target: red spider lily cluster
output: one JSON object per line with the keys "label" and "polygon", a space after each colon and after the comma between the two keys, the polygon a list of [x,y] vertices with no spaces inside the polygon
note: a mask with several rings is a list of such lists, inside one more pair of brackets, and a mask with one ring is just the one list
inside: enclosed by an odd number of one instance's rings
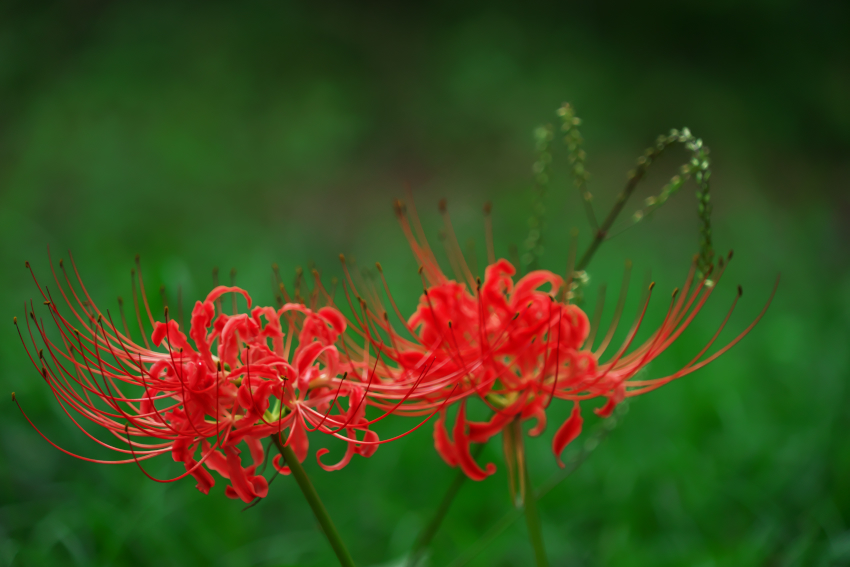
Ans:
{"label": "red spider lily cluster", "polygon": [[[210,470],[231,481],[225,494],[249,502],[268,493],[268,481],[257,472],[266,455],[262,440],[277,435],[303,462],[308,452],[308,431],[319,432],[345,441],[348,449],[339,463],[328,465],[319,460],[329,449],[318,450],[319,464],[328,471],[344,467],[355,453],[369,457],[381,442],[365,416],[366,383],[371,380],[365,365],[342,363],[336,344],[347,323],[338,311],[330,306],[314,310],[300,303],[287,303],[279,308],[254,306],[248,293],[236,287],[218,286],[193,308],[188,339],[174,318],[155,322],[141,286],[142,302],[153,330],[151,337],[155,351],[143,334],[144,347],[133,342],[124,320],[123,332],[92,301],[73,265],[78,292],[60,261],[64,283],[50,264],[59,293],[68,310],[61,309],[47,288],[37,284],[59,334],[52,338],[30,303],[27,322],[28,353],[67,416],[92,440],[128,457],[113,462],[72,455],[92,462],[137,463],[146,472],[141,462],[169,451],[175,461],[183,462],[186,472],[168,482],[190,475],[196,479],[198,489],[207,494],[215,482]],[[250,311],[244,313],[222,314],[217,300],[225,293],[242,294]],[[109,431],[118,441],[109,444],[88,432],[74,413]],[[272,462],[281,473],[290,473],[278,454]],[[243,442],[249,453],[245,463],[238,445]],[[381,397],[382,388],[371,388],[370,397]],[[390,386],[390,399],[397,388]],[[45,348],[38,348],[37,336]]]}
{"label": "red spider lily cluster", "polygon": [[[622,346],[611,357],[603,358],[616,330],[623,304],[623,295],[614,320],[598,348],[592,349],[597,330],[580,307],[570,304],[570,282],[547,270],[533,271],[514,281],[516,270],[507,260],[491,258],[483,281],[474,278],[455,240],[448,215],[444,214],[446,230],[445,247],[457,281],[445,276],[426,240],[414,210],[408,219],[406,207],[399,201],[395,211],[420,267],[424,290],[415,313],[406,320],[389,297],[409,338],[403,340],[386,315],[366,317],[355,322],[369,342],[382,346],[385,354],[408,376],[427,363],[431,366],[415,393],[396,413],[422,414],[440,409],[434,432],[436,449],[449,466],[459,466],[471,479],[480,480],[496,472],[493,463],[481,468],[470,453],[470,443],[484,443],[516,421],[537,420],[528,434],[538,436],[546,429],[546,410],[555,398],[573,401],[570,417],[557,428],[551,444],[558,463],[563,449],[580,434],[583,422],[580,403],[600,397],[605,402],[593,411],[606,418],[623,399],[641,394],[702,368],[728,350],[752,329],[767,308],[742,332],[718,351],[703,358],[724,328],[740,295],[740,289],[723,323],[705,347],[686,365],[670,376],[645,380],[634,380],[639,371],[671,345],[691,323],[721,279],[725,266],[722,258],[713,279],[697,278],[695,261],[681,290],[673,291],[671,303],[662,325],[638,346],[633,345],[650,301],[652,286]],[[466,401],[476,397],[492,410],[492,417],[486,422],[469,421],[466,416]],[[506,458],[509,465],[523,454],[508,434],[506,441]],[[459,403],[451,438],[446,429],[446,405]],[[371,293],[372,302],[382,309],[376,293]],[[393,380],[392,371],[382,377]]]}
{"label": "red spider lily cluster", "polygon": [[[599,399],[595,412],[606,417],[624,398],[644,393],[705,366],[740,340],[758,321],[762,315],[724,347],[705,357],[729,317],[705,347],[675,375],[639,381],[635,375],[679,337],[703,306],[723,274],[723,261],[712,280],[697,276],[693,265],[681,291],[675,291],[663,324],[638,346],[634,343],[649,302],[649,293],[622,346],[606,358],[623,303],[599,346],[594,350],[597,327],[577,305],[571,304],[571,281],[541,269],[514,280],[517,271],[506,259],[495,260],[488,236],[489,261],[483,281],[474,277],[454,239],[448,217],[446,247],[456,280],[445,276],[428,245],[418,219],[399,203],[396,210],[403,230],[421,267],[424,291],[413,314],[406,317],[399,309],[380,275],[401,328],[394,327],[373,286],[356,284],[347,268],[343,287],[352,313],[345,317],[318,281],[309,305],[297,298],[272,307],[254,306],[246,290],[218,285],[192,311],[188,333],[174,319],[154,320],[141,286],[141,303],[152,328],[152,347],[143,331],[143,346],[133,342],[125,320],[120,331],[109,314],[100,311],[89,296],[74,265],[71,279],[60,261],[62,276],[50,265],[65,310],[36,282],[59,334],[49,333],[30,305],[27,309],[28,354],[68,417],[93,440],[126,456],[113,462],[79,457],[94,462],[137,463],[148,477],[142,461],[168,452],[186,468],[184,473],[163,483],[193,475],[204,494],[215,484],[212,470],[230,481],[225,494],[249,502],[268,493],[268,482],[260,471],[266,457],[265,439],[291,447],[300,462],[308,453],[308,431],[343,440],[347,451],[336,465],[320,460],[330,450],[320,447],[315,456],[324,470],[337,470],[347,465],[355,453],[369,458],[381,444],[410,433],[436,415],[434,435],[436,450],[450,466],[459,466],[471,479],[482,480],[496,471],[492,462],[481,468],[470,452],[470,443],[483,443],[503,431],[509,467],[522,454],[507,426],[534,419],[529,435],[540,435],[547,426],[546,410],[555,398],[572,401],[572,412],[553,435],[552,448],[559,463],[562,450],[582,432],[581,402]],[[399,437],[382,440],[369,426],[391,415],[424,418]],[[222,313],[220,297],[226,293],[242,295],[248,307],[245,313]],[[471,421],[465,416],[468,399],[481,400],[493,413],[488,421]],[[77,415],[107,430],[117,440],[108,443],[88,432]],[[458,404],[451,435],[447,432],[447,408]],[[290,471],[279,455],[272,460],[275,468],[286,475]],[[366,418],[369,405],[381,412],[377,418]]]}

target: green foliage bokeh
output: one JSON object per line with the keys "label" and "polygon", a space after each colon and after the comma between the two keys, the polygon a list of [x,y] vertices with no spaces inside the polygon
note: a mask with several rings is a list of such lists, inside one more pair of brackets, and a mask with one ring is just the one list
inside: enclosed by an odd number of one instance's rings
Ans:
{"label": "green foliage bokeh", "polygon": [[[261,303],[271,303],[270,266],[275,261],[290,281],[297,266],[317,266],[326,278],[337,274],[340,251],[367,267],[380,260],[398,301],[410,310],[421,291],[416,266],[392,214],[391,201],[411,185],[424,225],[438,245],[437,199],[445,196],[462,245],[472,240],[482,267],[484,255],[482,203],[492,200],[497,255],[527,238],[536,125],[557,121],[553,111],[566,99],[584,120],[582,127],[597,212],[608,210],[636,157],[661,133],[687,125],[712,148],[715,246],[736,251],[725,280],[691,329],[648,370],[659,377],[686,363],[715,331],[741,282],[745,293],[724,337],[728,340],[760,311],[779,271],[783,282],[766,318],[742,343],[709,367],[633,402],[627,417],[577,472],[539,503],[552,565],[850,565],[850,273],[846,251],[850,152],[850,42],[840,35],[850,17],[847,6],[785,2],[582,6],[435,3],[426,8],[376,3],[115,3],[0,4],[0,248],[2,299],[1,383],[55,442],[79,454],[109,458],[70,424],[27,359],[11,321],[37,293],[23,262],[47,279],[47,246],[57,258],[71,249],[91,294],[102,308],[116,309],[116,295],[128,296],[133,256],[139,252],[156,306],[160,284],[194,302],[210,289],[212,266],[237,269],[237,281]],[[187,480],[166,486],[148,481],[134,465],[110,467],[75,460],[46,445],[6,396],[0,415],[0,565],[188,565],[231,566],[332,565],[334,560],[301,495],[289,477],[276,479],[266,500],[248,511],[224,497],[221,482],[205,497]],[[428,427],[334,473],[323,473],[310,456],[306,466],[359,565],[389,565],[407,550],[454,474],[436,455]],[[647,270],[665,294],[683,281],[698,240],[694,186],[689,185],[650,220],[605,244],[591,266],[590,302],[602,281],[616,294],[625,258],[636,265],[630,315]],[[447,564],[509,508],[506,473],[497,442],[483,454],[500,467],[494,478],[466,485],[433,545],[433,565]],[[541,266],[564,271],[571,227],[580,227],[580,247],[591,238],[557,139]],[[525,565],[532,561],[523,523],[516,523],[473,565]],[[548,433],[528,443],[531,473],[538,484],[557,469],[550,448],[551,433],[570,408],[553,405]],[[675,152],[656,164],[626,214],[659,188],[687,156]],[[160,476],[174,475],[180,467],[163,456],[152,468]],[[667,300],[658,300],[649,319],[660,322]]]}

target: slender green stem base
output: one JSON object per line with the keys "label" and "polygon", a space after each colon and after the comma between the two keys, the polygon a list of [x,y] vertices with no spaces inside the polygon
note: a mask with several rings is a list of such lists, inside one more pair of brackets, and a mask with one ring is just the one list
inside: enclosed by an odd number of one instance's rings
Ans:
{"label": "slender green stem base", "polygon": [[537,567],[548,567],[549,565],[545,550],[541,528],[541,524],[537,506],[537,498],[527,470],[527,460],[523,454],[520,465],[522,470],[521,474],[524,484],[524,509],[529,535],[530,541],[534,550],[535,558]]}
{"label": "slender green stem base", "polygon": [[277,436],[273,434],[272,438],[290,469],[294,477],[339,560],[341,567],[355,567],[352,557],[347,549],[312,483],[290,447],[283,445]]}
{"label": "slender green stem base", "polygon": [[[447,491],[444,495],[439,505],[432,518],[423,531],[418,536],[413,546],[407,563],[408,567],[415,567],[419,563],[438,530],[457,494],[465,482],[467,478],[466,474],[462,471],[458,470]],[[477,459],[483,451],[485,444],[481,443],[472,452],[473,459]]]}

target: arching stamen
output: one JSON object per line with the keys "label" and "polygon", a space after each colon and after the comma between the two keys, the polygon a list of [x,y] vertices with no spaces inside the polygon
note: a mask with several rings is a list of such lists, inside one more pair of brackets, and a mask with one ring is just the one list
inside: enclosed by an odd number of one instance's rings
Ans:
{"label": "arching stamen", "polygon": [[439,203],[439,210],[441,214],[446,233],[446,237],[444,243],[447,255],[459,281],[465,280],[470,289],[474,289],[475,280],[466,262],[456,237],[447,208],[446,199],[441,199]]}
{"label": "arching stamen", "polygon": [[131,284],[134,307],[135,307],[135,312],[144,344],[147,349],[151,348],[147,338],[147,336],[143,326],[138,302],[136,286],[136,278],[135,269],[131,269]]}
{"label": "arching stamen", "polygon": [[616,330],[625,305],[632,265],[630,261],[626,261],[623,279],[621,286],[620,293],[613,317],[608,331],[599,347],[593,354],[597,358],[601,357],[607,348]]}
{"label": "arching stamen", "polygon": [[119,295],[118,300],[119,310],[125,334],[128,339],[131,339],[131,337],[124,312],[123,304],[124,305],[123,299]]}

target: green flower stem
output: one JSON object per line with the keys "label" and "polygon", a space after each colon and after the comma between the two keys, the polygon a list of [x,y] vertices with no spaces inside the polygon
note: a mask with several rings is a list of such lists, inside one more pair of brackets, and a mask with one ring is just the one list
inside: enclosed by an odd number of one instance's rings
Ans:
{"label": "green flower stem", "polygon": [[[535,558],[537,567],[548,567],[549,563],[546,554],[542,536],[541,525],[537,504],[537,500],[534,489],[529,476],[527,466],[527,459],[523,457],[520,464],[524,481],[524,508],[526,520],[528,528],[530,541],[534,550]],[[518,443],[522,443],[521,431]]]}
{"label": "green flower stem", "polygon": [[[458,470],[449,488],[442,498],[441,502],[427,526],[418,536],[412,548],[407,564],[410,567],[414,567],[418,565],[424,554],[440,527],[454,499],[468,477],[462,470]],[[472,453],[473,458],[477,459],[483,451],[485,444],[482,443],[476,446]]]}
{"label": "green flower stem", "polygon": [[272,438],[287,464],[307,501],[339,560],[341,567],[355,567],[353,560],[312,483],[291,448],[282,444],[278,436],[273,434]]}
{"label": "green flower stem", "polygon": [[[566,467],[553,474],[538,490],[534,491],[535,499],[540,500],[549,492],[559,485],[582,465],[585,461],[622,419],[627,411],[627,404],[623,403],[615,411],[615,415],[606,419],[587,440],[579,451],[565,459]],[[513,508],[489,529],[485,533],[479,540],[450,563],[447,567],[466,567],[505,531],[509,527],[524,514],[524,508]]]}
{"label": "green flower stem", "polygon": [[631,195],[641,180],[645,172],[645,168],[638,168],[630,178],[626,186],[618,196],[617,200],[611,210],[597,230],[591,243],[575,267],[575,271],[581,271],[586,268],[598,248],[604,240]]}

